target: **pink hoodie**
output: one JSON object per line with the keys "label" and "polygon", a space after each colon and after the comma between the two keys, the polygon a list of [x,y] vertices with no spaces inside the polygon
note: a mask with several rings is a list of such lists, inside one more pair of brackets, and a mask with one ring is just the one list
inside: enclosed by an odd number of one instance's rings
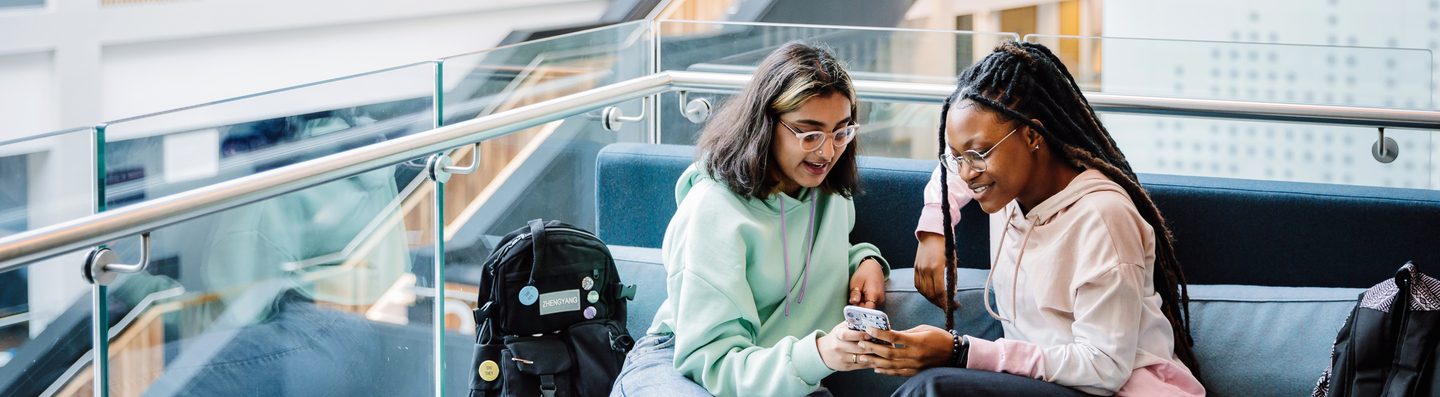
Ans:
{"label": "pink hoodie", "polygon": [[[1067,187],[1024,214],[1013,201],[991,219],[1006,223],[987,285],[993,282],[996,314],[987,301],[985,309],[1001,320],[1005,337],[994,342],[971,337],[967,367],[1027,376],[1070,387],[1090,394],[1130,396],[1204,396],[1204,388],[1174,353],[1173,330],[1161,310],[1161,297],[1155,291],[1153,280],[1155,253],[1154,229],[1140,216],[1124,189],[1096,170],[1087,170],[1071,181]],[[932,209],[930,190],[939,191],[937,173],[927,187],[926,204],[917,232],[942,230],[936,193]],[[970,189],[950,184],[952,220],[958,220],[959,207],[969,201]]]}

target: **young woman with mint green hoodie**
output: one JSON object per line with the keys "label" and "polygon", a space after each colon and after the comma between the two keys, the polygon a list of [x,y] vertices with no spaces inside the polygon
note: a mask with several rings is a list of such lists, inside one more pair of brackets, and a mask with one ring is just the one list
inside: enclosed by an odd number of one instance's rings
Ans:
{"label": "young woman with mint green hoodie", "polygon": [[676,186],[677,210],[668,227],[661,250],[667,272],[667,296],[647,333],[629,354],[611,396],[798,396],[827,393],[819,382],[834,371],[857,369],[859,348],[855,342],[836,339],[835,329],[843,329],[843,307],[848,303],[872,308],[883,302],[887,266],[873,244],[852,244],[848,238],[856,217],[851,195],[858,187],[855,95],[847,72],[827,50],[792,42],[771,53],[757,69],[748,87],[727,102],[703,130],[698,149],[699,160],[683,173]]}

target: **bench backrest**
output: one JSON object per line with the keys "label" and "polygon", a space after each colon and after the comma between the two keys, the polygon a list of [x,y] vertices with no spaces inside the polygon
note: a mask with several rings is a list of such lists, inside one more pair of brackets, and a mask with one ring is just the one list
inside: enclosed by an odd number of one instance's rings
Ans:
{"label": "bench backrest", "polygon": [[[1440,269],[1440,191],[1165,175],[1141,175],[1141,179],[1170,224],[1176,239],[1176,250],[1189,283],[1366,288],[1389,276],[1406,261],[1412,260],[1423,269]],[[674,185],[681,172],[694,160],[693,147],[676,145],[614,144],[602,149],[597,161],[597,232],[610,245],[660,247],[666,227],[675,210]],[[923,201],[923,190],[936,161],[861,156],[862,191],[855,199],[858,219],[851,240],[875,243],[896,268],[912,267],[915,248],[913,232]],[[988,268],[988,217],[973,203],[962,210],[962,222],[956,229],[962,267]]]}

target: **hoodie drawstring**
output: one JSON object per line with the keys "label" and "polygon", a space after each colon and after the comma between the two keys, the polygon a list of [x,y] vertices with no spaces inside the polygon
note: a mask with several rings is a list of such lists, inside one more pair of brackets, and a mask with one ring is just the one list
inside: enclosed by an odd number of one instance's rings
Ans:
{"label": "hoodie drawstring", "polygon": [[[800,292],[797,296],[796,303],[802,303],[808,286],[808,267],[813,249],[814,225],[817,203],[812,190],[811,199],[811,209],[809,213],[808,227],[804,246],[806,254],[801,272],[802,283]],[[785,206],[785,197],[780,197],[780,216],[783,260],[785,272],[785,302],[784,315],[788,317],[790,305],[789,292],[791,287],[790,280],[790,269],[788,263],[788,244],[786,235]]]}
{"label": "hoodie drawstring", "polygon": [[[1011,321],[1003,318],[993,310],[991,308],[989,302],[990,286],[999,258],[1004,246],[1005,239],[1008,235],[1008,232],[1002,232],[1002,236],[997,247],[997,251],[995,257],[992,261],[991,269],[988,275],[982,296],[984,300],[983,303],[988,314],[993,318],[999,321]],[[1018,306],[1018,276],[1025,251],[1025,245],[1028,244],[1028,239],[1035,226],[1031,225],[1026,230],[1023,236],[1019,254],[1017,256],[1015,267],[1012,278],[1012,307],[1011,312],[1014,314]],[[1007,208],[1006,228],[1008,229],[1011,219],[1013,219],[1013,212]],[[998,309],[998,300],[996,303],[996,309]]]}

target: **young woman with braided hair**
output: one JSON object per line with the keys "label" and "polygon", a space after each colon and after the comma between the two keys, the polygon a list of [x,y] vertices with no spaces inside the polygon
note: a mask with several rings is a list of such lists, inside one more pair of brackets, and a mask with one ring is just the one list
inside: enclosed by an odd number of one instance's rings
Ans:
{"label": "young woman with braided hair", "polygon": [[[952,227],[960,205],[972,196],[987,213],[1000,214],[1005,223],[986,286],[994,286],[995,310],[986,295],[985,310],[1001,321],[1005,337],[991,342],[926,325],[903,331],[870,330],[872,336],[895,343],[896,348],[861,341],[861,347],[873,353],[860,358],[881,373],[913,377],[896,395],[1109,395],[1182,396],[1203,395],[1189,333],[1186,283],[1173,251],[1171,234],[1162,216],[1060,60],[1043,45],[1009,42],[961,74],[957,89],[943,104],[940,137],[943,171],[931,181],[931,189],[940,189],[941,224],[921,225],[921,231],[940,230],[944,237],[943,257],[946,264],[916,270],[931,273],[927,279],[945,279],[945,297],[931,296],[946,309],[947,327],[953,329],[955,263]],[[968,192],[955,192],[954,178],[968,186]]]}

